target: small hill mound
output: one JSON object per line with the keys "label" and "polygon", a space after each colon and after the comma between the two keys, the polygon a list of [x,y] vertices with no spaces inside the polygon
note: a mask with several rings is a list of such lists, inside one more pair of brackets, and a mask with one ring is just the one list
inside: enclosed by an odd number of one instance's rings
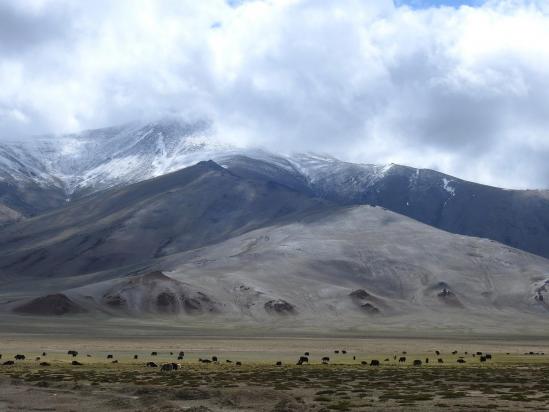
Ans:
{"label": "small hill mound", "polygon": [[22,305],[15,308],[13,312],[24,314],[51,316],[59,316],[61,315],[83,313],[87,311],[84,308],[74,302],[64,294],[59,293],[44,296],[36,298]]}
{"label": "small hill mound", "polygon": [[115,284],[102,295],[101,302],[111,309],[120,310],[134,314],[145,313],[176,314],[190,314],[213,313],[218,312],[218,304],[206,294],[185,283],[170,278],[160,271],[155,271],[129,278]]}

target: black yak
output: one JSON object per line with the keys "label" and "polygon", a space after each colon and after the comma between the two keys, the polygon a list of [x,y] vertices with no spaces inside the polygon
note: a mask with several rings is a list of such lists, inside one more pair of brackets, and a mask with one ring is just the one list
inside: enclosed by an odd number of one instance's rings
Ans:
{"label": "black yak", "polygon": [[173,365],[170,363],[166,363],[168,364],[164,364],[161,366],[161,370],[162,372],[171,371],[173,370]]}
{"label": "black yak", "polygon": [[302,365],[304,363],[308,363],[309,361],[308,357],[304,356],[301,356],[298,361],[297,364],[298,365]]}

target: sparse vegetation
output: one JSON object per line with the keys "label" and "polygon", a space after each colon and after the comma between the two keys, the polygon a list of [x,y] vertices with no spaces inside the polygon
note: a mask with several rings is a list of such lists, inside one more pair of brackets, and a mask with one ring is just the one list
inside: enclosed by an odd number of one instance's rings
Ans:
{"label": "sparse vegetation", "polygon": [[[106,361],[86,362],[74,367],[69,356],[66,361],[54,360],[49,367],[41,367],[38,362],[26,360],[7,366],[0,366],[0,381],[4,388],[12,384],[32,386],[35,391],[64,390],[77,396],[100,397],[103,408],[110,410],[132,410],[146,407],[167,408],[187,405],[215,410],[215,406],[224,405],[236,408],[247,408],[260,405],[268,410],[315,410],[340,411],[411,407],[425,409],[445,407],[454,410],[473,408],[487,410],[503,407],[516,410],[525,408],[542,409],[547,406],[549,387],[549,358],[526,355],[500,355],[497,361],[461,365],[451,362],[440,364],[428,363],[419,368],[409,362],[404,365],[395,359],[378,367],[363,366],[359,361],[326,365],[319,361],[303,366],[292,365],[278,366],[268,363],[246,362],[240,367],[224,362],[204,364],[195,359],[182,363],[180,368],[164,373],[157,368],[147,368],[145,362],[126,361],[115,364]],[[120,397],[125,392],[133,395]]]}

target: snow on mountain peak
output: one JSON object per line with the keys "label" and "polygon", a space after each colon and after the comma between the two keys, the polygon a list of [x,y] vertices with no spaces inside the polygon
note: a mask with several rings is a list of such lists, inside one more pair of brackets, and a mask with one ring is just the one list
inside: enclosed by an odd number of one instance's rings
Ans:
{"label": "snow on mountain peak", "polygon": [[230,159],[241,156],[263,161],[307,181],[321,192],[337,186],[339,192],[358,193],[368,189],[390,172],[394,165],[355,164],[342,161],[328,155],[313,153],[305,153],[289,155],[277,155],[261,149],[241,149],[228,145],[221,140],[210,123],[203,121],[185,122],[177,118],[165,118],[158,121],[135,123],[72,134],[42,136],[15,143],[0,144],[0,180],[30,181],[49,187],[61,188],[69,200],[76,195],[129,184],[159,176],[185,168],[203,160],[214,160],[222,165],[231,164]]}
{"label": "snow on mountain peak", "polygon": [[209,123],[202,121],[187,123],[175,118],[167,118],[156,122],[134,123],[121,126],[86,131],[74,134],[41,136],[14,143],[5,143],[0,145],[0,180],[22,180],[30,178],[40,183],[62,187],[69,197],[75,192],[85,189],[93,191],[155,177],[190,165],[213,152],[228,150],[228,146],[217,140]]}

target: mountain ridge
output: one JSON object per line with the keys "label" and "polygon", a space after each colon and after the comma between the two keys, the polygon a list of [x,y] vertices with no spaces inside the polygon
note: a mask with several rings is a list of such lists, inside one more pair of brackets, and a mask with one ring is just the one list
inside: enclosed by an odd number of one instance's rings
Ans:
{"label": "mountain ridge", "polygon": [[[356,164],[342,161],[330,156],[310,154],[278,155],[265,150],[238,148],[219,143],[212,125],[205,122],[185,123],[175,118],[161,121],[94,130],[58,138],[72,143],[65,149],[46,147],[44,160],[37,159],[36,150],[26,153],[20,148],[19,159],[6,144],[0,144],[0,204],[4,205],[0,217],[1,226],[65,206],[83,197],[112,188],[119,188],[185,168],[203,160],[213,160],[225,168],[245,177],[269,180],[301,192],[305,195],[321,198],[340,205],[370,204],[380,206],[452,233],[489,238],[549,258],[549,191],[510,190],[469,182],[436,171],[393,164],[386,165]],[[69,166],[77,163],[83,157],[81,175],[74,176],[58,172],[39,172],[68,161]],[[113,150],[101,145],[105,142],[118,142]],[[73,143],[79,139],[85,143]]]}
{"label": "mountain ridge", "polygon": [[161,256],[172,248],[178,251],[200,247],[266,224],[272,224],[289,215],[304,213],[324,205],[324,201],[304,195],[276,182],[251,180],[239,176],[211,161],[202,161],[193,166],[159,177],[119,188],[114,188],[83,197],[65,206],[5,228],[0,235],[1,271],[7,274],[55,276],[86,273],[129,264]]}

